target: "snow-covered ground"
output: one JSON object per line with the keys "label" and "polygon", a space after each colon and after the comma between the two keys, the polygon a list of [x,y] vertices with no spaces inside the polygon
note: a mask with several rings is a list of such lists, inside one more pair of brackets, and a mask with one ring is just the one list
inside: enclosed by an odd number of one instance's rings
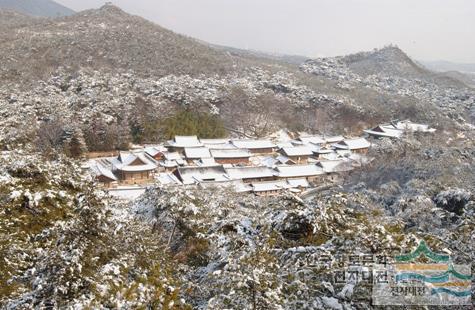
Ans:
{"label": "snow-covered ground", "polygon": [[120,187],[116,189],[109,189],[108,191],[110,195],[114,197],[119,199],[131,201],[136,199],[142,195],[145,191],[145,187]]}

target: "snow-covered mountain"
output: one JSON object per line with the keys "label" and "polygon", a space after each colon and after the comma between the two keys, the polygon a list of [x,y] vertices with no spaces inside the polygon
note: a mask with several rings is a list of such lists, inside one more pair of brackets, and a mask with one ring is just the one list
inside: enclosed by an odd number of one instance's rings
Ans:
{"label": "snow-covered mountain", "polygon": [[[250,135],[262,135],[283,127],[300,130],[328,132],[345,130],[349,133],[393,118],[405,118],[434,123],[462,126],[472,120],[473,92],[454,80],[444,83],[427,70],[420,68],[401,51],[394,47],[343,57],[309,60],[299,67],[263,54],[232,53],[175,33],[139,17],[130,15],[109,4],[97,10],[90,10],[59,19],[37,19],[18,14],[3,13],[5,17],[0,34],[0,76],[3,82],[0,88],[0,111],[3,116],[0,125],[4,132],[5,143],[31,140],[37,127],[50,119],[62,119],[67,125],[86,130],[95,119],[120,127],[136,121],[139,109],[136,102],[144,102],[150,109],[146,118],[158,122],[177,109],[191,108],[219,115],[229,130]],[[26,124],[19,118],[19,114],[32,120],[24,130],[18,130]],[[318,114],[320,120],[316,122],[313,116]]]}

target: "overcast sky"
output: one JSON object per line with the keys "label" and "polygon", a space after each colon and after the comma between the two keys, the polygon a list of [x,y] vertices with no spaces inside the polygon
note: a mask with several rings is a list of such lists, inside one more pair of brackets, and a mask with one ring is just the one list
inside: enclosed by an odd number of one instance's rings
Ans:
{"label": "overcast sky", "polygon": [[[216,44],[279,53],[296,54],[308,56],[334,56],[381,47],[390,43],[398,45],[412,57],[421,60],[443,60],[475,63],[475,0],[470,0],[114,0],[113,3],[128,12],[142,16],[174,31]],[[75,10],[100,7],[106,1],[96,0],[55,0]]]}

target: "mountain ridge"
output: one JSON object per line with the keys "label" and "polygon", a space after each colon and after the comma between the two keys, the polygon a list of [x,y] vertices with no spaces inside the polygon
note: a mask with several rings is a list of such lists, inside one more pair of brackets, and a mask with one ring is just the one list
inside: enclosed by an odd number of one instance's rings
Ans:
{"label": "mountain ridge", "polygon": [[56,2],[51,0],[0,0],[0,8],[16,11],[21,13],[26,14],[33,16],[44,17],[55,17],[68,16],[73,14],[76,12]]}
{"label": "mountain ridge", "polygon": [[[64,67],[74,73],[79,68],[88,68],[112,72],[120,71],[125,72],[131,70],[146,77],[153,76],[158,77],[173,74],[197,76],[203,74],[225,74],[243,69],[242,64],[252,65],[252,60],[216,50],[189,37],[175,33],[143,18],[126,13],[116,6],[108,4],[98,9],[82,11],[74,15],[55,19],[40,20],[30,27],[14,28],[0,36],[3,37],[0,43],[0,57],[5,65],[0,70],[0,77],[5,81],[21,81],[25,83],[45,79],[59,67]],[[9,59],[14,55],[15,60]]]}
{"label": "mountain ridge", "polygon": [[[25,125],[17,118],[19,110],[38,126],[55,119],[65,120],[68,126],[79,128],[87,133],[93,122],[104,122],[111,126],[124,128],[126,134],[132,125],[147,130],[150,124],[158,124],[177,111],[185,109],[218,115],[230,131],[258,137],[283,128],[300,131],[329,133],[345,131],[350,134],[393,118],[406,118],[447,127],[464,124],[475,119],[475,113],[470,112],[473,96],[459,82],[457,87],[450,87],[449,83],[435,85],[432,73],[417,67],[400,49],[374,52],[331,58],[310,60],[299,66],[263,55],[246,55],[215,49],[208,44],[173,32],[138,16],[131,15],[112,5],[106,5],[98,9],[84,11],[71,16],[52,19],[36,19],[14,14],[0,32],[0,78],[5,82],[0,87],[0,126],[6,133],[5,145],[34,139],[37,126],[19,130]],[[139,142],[156,142],[158,135],[152,129],[149,134],[137,138]],[[373,72],[356,73],[364,62]]]}

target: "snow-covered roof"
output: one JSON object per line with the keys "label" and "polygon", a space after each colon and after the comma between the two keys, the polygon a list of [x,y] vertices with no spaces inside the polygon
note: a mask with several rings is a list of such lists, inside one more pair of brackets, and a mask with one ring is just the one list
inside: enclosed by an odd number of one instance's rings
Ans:
{"label": "snow-covered roof", "polygon": [[316,149],[311,150],[316,154],[327,154],[334,153],[334,150],[330,149],[320,148]]}
{"label": "snow-covered roof", "polygon": [[373,136],[382,137],[399,138],[403,133],[404,132],[400,129],[395,128],[393,125],[379,125],[374,128],[366,130],[363,131],[368,134]]}
{"label": "snow-covered roof", "polygon": [[265,167],[261,166],[262,167],[239,167],[225,168],[226,172],[231,179],[253,179],[273,177],[275,175],[275,171],[269,167]]}
{"label": "snow-covered roof", "polygon": [[214,149],[236,149],[238,148],[234,145],[230,143],[223,143],[219,144],[205,144],[205,148],[206,147],[211,150]]}
{"label": "snow-covered roof", "polygon": [[305,146],[300,146],[296,147],[284,147],[282,150],[283,153],[287,156],[309,156],[313,154],[312,150],[309,147]]}
{"label": "snow-covered roof", "polygon": [[299,139],[301,141],[304,143],[322,144],[326,142],[325,141],[322,136],[316,135],[312,136],[300,136]]}
{"label": "snow-covered roof", "polygon": [[353,168],[351,164],[352,163],[347,160],[330,160],[326,161],[320,161],[317,165],[321,166],[326,173],[344,172],[353,170]]}
{"label": "snow-covered roof", "polygon": [[225,181],[230,179],[226,176],[226,172],[221,164],[216,166],[196,167],[179,167],[177,170],[179,177],[185,185],[199,183],[209,181]]}
{"label": "snow-covered roof", "polygon": [[131,172],[148,171],[156,169],[157,165],[143,153],[120,152],[118,157],[111,160],[114,169],[122,171]]}
{"label": "snow-covered roof", "polygon": [[254,182],[251,184],[253,192],[261,192],[281,190],[286,189],[299,188],[305,188],[310,187],[308,181],[304,178],[299,178],[301,179],[283,180],[270,181],[260,182]]}
{"label": "snow-covered roof", "polygon": [[159,165],[166,168],[172,168],[180,166],[180,164],[175,160],[164,160],[159,162]]}
{"label": "snow-covered roof", "polygon": [[320,175],[324,174],[324,172],[322,168],[314,164],[309,164],[311,165],[293,165],[287,166],[283,165],[281,166],[277,166],[276,168],[279,177],[287,178],[294,177],[306,177]]}
{"label": "snow-covered roof", "polygon": [[273,167],[278,163],[279,163],[277,159],[271,156],[267,156],[260,159],[260,165],[261,165],[272,168]]}
{"label": "snow-covered roof", "polygon": [[219,188],[230,188],[235,191],[240,190],[240,192],[246,191],[250,191],[250,188],[249,190],[245,190],[245,186],[244,186],[242,181],[240,180],[224,180],[220,181],[208,181],[200,182],[199,185],[202,188],[218,187]]}
{"label": "snow-covered roof", "polygon": [[193,147],[191,148],[186,148],[184,149],[185,157],[188,159],[195,159],[206,158],[210,158],[211,156],[209,149],[205,147]]}
{"label": "snow-covered roof", "polygon": [[230,158],[247,158],[251,156],[250,152],[246,149],[213,149],[209,152],[211,152],[212,157],[217,158],[223,159]]}
{"label": "snow-covered roof", "polygon": [[177,152],[165,152],[164,155],[165,159],[169,161],[174,160],[181,160],[183,159],[179,153]]}
{"label": "snow-covered roof", "polygon": [[279,149],[281,149],[287,147],[292,147],[294,146],[291,141],[286,141],[288,142],[277,142],[276,144]]}
{"label": "snow-covered roof", "polygon": [[217,165],[217,164],[214,158],[202,158],[200,159],[195,161],[195,164],[198,166],[213,166]]}
{"label": "snow-covered roof", "polygon": [[157,154],[165,152],[166,150],[159,146],[148,146],[150,147],[146,147],[144,150],[145,153],[153,157],[155,157]]}
{"label": "snow-covered roof", "polygon": [[174,174],[170,173],[160,173],[156,178],[157,182],[162,185],[181,185],[182,183],[180,181]]}
{"label": "snow-covered roof", "polygon": [[276,146],[272,141],[268,140],[253,140],[250,139],[246,140],[232,140],[232,144],[239,148],[244,149],[251,149],[249,150],[256,149],[260,149],[275,148]]}
{"label": "snow-covered roof", "polygon": [[207,144],[211,145],[222,144],[226,144],[230,142],[230,140],[228,139],[200,139],[200,142],[205,145]]}
{"label": "snow-covered roof", "polygon": [[236,183],[235,184],[235,191],[238,193],[251,192],[252,190],[252,186],[249,184],[245,183],[241,181]]}
{"label": "snow-covered roof", "polygon": [[277,162],[282,164],[295,163],[294,161],[293,161],[289,158],[285,156],[281,155],[280,155],[276,157]]}
{"label": "snow-covered roof", "polygon": [[341,149],[345,149],[352,150],[369,148],[372,145],[364,138],[356,138],[354,139],[346,139],[340,142],[333,145],[335,147]]}
{"label": "snow-covered roof", "polygon": [[114,181],[117,181],[117,177],[115,176],[111,170],[96,162],[90,165],[90,169],[91,169],[93,173],[96,177],[103,176]]}
{"label": "snow-covered roof", "polygon": [[422,124],[414,123],[409,120],[404,121],[392,122],[388,124],[381,124],[371,129],[365,130],[363,131],[370,135],[378,137],[383,137],[400,138],[404,131],[415,132],[419,131],[420,132],[429,132],[431,133],[436,131],[436,129],[430,128],[427,124]]}
{"label": "snow-covered roof", "polygon": [[326,143],[336,143],[344,140],[345,138],[343,136],[339,135],[335,136],[329,136],[324,138]]}
{"label": "snow-covered roof", "polygon": [[198,140],[197,136],[175,136],[174,140],[168,141],[168,143],[170,146],[183,148],[188,147],[199,147],[203,146],[201,142]]}

